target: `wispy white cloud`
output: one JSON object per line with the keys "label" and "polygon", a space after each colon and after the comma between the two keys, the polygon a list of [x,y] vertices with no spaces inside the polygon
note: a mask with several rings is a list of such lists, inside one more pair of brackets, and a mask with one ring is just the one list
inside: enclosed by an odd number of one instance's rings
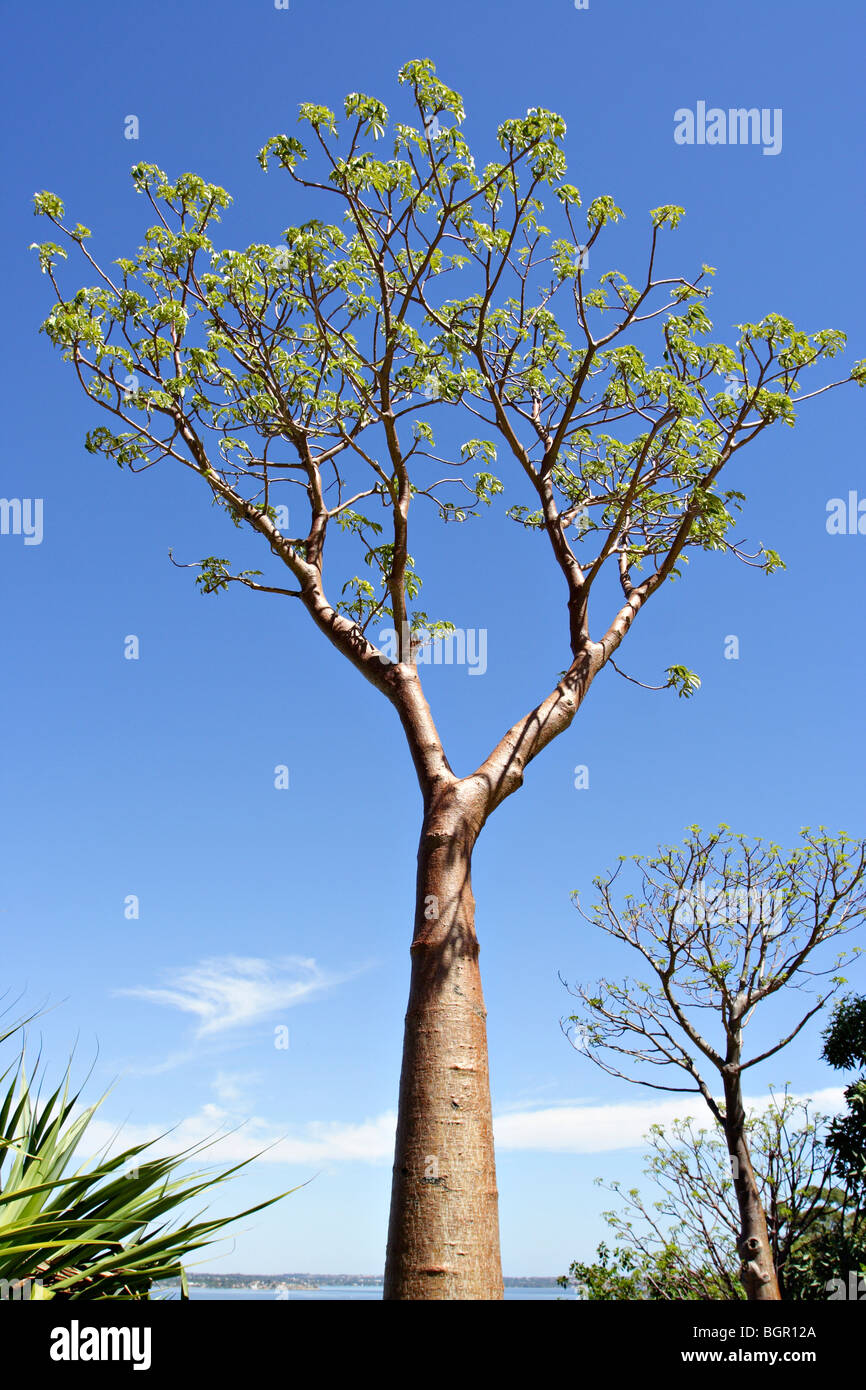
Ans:
{"label": "wispy white cloud", "polygon": [[[237,1162],[261,1152],[263,1162],[313,1166],[343,1161],[384,1162],[393,1158],[396,1116],[392,1110],[356,1123],[310,1121],[291,1133],[258,1116],[234,1128],[235,1116],[221,1106],[207,1105],[173,1129],[153,1152],[167,1153],[216,1138],[207,1156],[212,1163]],[[709,1128],[712,1123],[708,1111],[692,1097],[619,1103],[569,1105],[501,1114],[494,1121],[497,1150],[592,1154],[641,1147],[650,1125],[692,1116]],[[158,1126],[125,1125],[121,1133],[107,1121],[95,1119],[87,1131],[87,1145],[90,1152],[114,1140],[114,1150],[154,1138],[162,1132]],[[810,1093],[815,1110],[832,1114],[844,1106],[843,1088],[830,1088]],[[747,1101],[748,1108],[766,1108],[773,1101],[769,1095]]]}
{"label": "wispy white cloud", "polygon": [[198,1019],[197,1038],[260,1022],[323,992],[340,982],[341,978],[323,971],[312,958],[286,957],[273,961],[250,957],[226,956],[206,959],[191,967],[166,972],[166,984],[158,988],[141,986],[119,990],[118,994],[135,997],[177,1009]]}
{"label": "wispy white cloud", "polygon": [[198,1060],[199,1052],[194,1048],[172,1053],[153,1062],[137,1060],[133,1062],[124,1061],[119,1069],[125,1076],[145,1076],[160,1075],[178,1068],[193,1060]]}
{"label": "wispy white cloud", "polygon": [[210,1141],[210,1146],[202,1158],[207,1163],[234,1163],[261,1154],[262,1161],[314,1167],[337,1161],[379,1162],[393,1157],[396,1116],[392,1111],[358,1123],[312,1121],[301,1127],[297,1133],[288,1135],[272,1123],[256,1116],[237,1126],[234,1114],[219,1106],[208,1104],[167,1133],[157,1125],[125,1124],[121,1131],[108,1120],[94,1118],[87,1130],[85,1140],[88,1156],[107,1146],[110,1153],[159,1138],[152,1151],[153,1156],[179,1152],[188,1147]]}
{"label": "wispy white cloud", "polygon": [[[501,1150],[533,1150],[578,1154],[589,1154],[643,1146],[643,1138],[653,1124],[669,1125],[674,1119],[694,1118],[701,1126],[712,1127],[713,1121],[701,1097],[683,1095],[670,1098],[608,1104],[585,1104],[548,1107],[501,1114],[494,1121],[496,1145]],[[811,1094],[814,1107],[823,1114],[841,1109],[844,1100],[842,1088],[830,1088]],[[769,1095],[746,1100],[747,1109],[764,1109],[773,1102]]]}
{"label": "wispy white cloud", "polygon": [[245,1072],[236,1071],[228,1072],[219,1071],[212,1082],[212,1087],[220,1103],[228,1107],[236,1106],[248,1098],[251,1092],[259,1083],[261,1079],[261,1073],[253,1071]]}

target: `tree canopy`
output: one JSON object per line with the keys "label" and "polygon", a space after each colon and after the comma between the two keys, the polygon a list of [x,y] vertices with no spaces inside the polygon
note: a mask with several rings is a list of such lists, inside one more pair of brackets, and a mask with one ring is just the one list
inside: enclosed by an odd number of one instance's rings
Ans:
{"label": "tree canopy", "polygon": [[[198,582],[207,594],[236,583],[301,599],[316,622],[373,684],[395,699],[395,667],[450,627],[448,616],[429,616],[419,605],[421,579],[409,541],[410,506],[425,503],[445,522],[464,522],[509,488],[508,514],[523,528],[545,531],[567,588],[572,657],[590,642],[600,659],[611,657],[640,607],[681,565],[689,548],[726,550],[770,573],[782,560],[767,546],[747,551],[732,534],[743,493],[719,482],[728,461],[771,423],[794,423],[795,405],[846,381],[866,382],[866,361],[800,395],[804,374],[840,353],[846,336],[836,329],[807,334],[777,312],[741,326],[733,346],[711,340],[709,265],[686,277],[660,272],[661,239],[678,226],[684,209],[670,204],[651,210],[647,266],[634,278],[615,268],[590,273],[623,209],[606,193],[588,201],[566,180],[565,120],[542,107],[502,122],[495,133],[500,157],[478,168],[462,130],[463,99],[438,79],[431,61],[418,59],[399,72],[414,104],[415,124],[393,123],[382,101],[356,92],[345,98],[343,123],[326,107],[303,102],[298,117],[305,136],[277,134],[259,152],[262,169],[279,168],[329,219],[317,216],[286,230],[282,244],[255,243],[240,251],[216,245],[213,229],[232,199],[224,189],[189,172],[173,180],[153,164],[136,164],[132,181],[156,217],[138,251],[105,268],[90,252],[90,229],[67,221],[61,197],[45,190],[34,207],[64,238],[36,248],[58,297],[42,327],[71,361],[88,395],[113,420],[89,431],[86,447],[135,472],[168,458],[198,473],[233,521],[256,530],[297,582],[291,588],[215,555],[203,559]],[[437,453],[433,424],[457,405],[473,431],[455,455]],[[602,571],[613,566],[621,596],[590,638],[589,599]],[[326,596],[322,570],[325,540],[335,529],[353,542],[354,552]],[[57,277],[71,243],[95,277],[69,297]],[[396,662],[377,646],[375,624],[388,618],[397,634]],[[667,679],[683,695],[697,687],[691,672],[673,665]],[[517,468],[509,479],[502,450]],[[378,148],[390,133],[391,157]],[[659,328],[653,352],[646,332]]]}

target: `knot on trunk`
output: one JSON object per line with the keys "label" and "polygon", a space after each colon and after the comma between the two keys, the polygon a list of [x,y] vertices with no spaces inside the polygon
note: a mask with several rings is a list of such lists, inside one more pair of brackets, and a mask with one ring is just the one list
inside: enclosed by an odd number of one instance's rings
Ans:
{"label": "knot on trunk", "polygon": [[425,847],[429,850],[440,848],[448,844],[452,839],[454,835],[447,833],[430,831],[423,836]]}
{"label": "knot on trunk", "polygon": [[738,1250],[742,1263],[741,1276],[745,1279],[749,1276],[762,1285],[770,1283],[771,1275],[758,1261],[762,1249],[760,1240],[754,1236],[742,1238],[738,1241]]}

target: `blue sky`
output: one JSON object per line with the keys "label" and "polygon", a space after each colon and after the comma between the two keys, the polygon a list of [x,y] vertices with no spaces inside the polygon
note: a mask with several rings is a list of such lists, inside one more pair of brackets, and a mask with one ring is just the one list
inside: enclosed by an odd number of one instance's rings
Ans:
{"label": "blue sky", "polygon": [[[57,191],[107,261],[137,245],[147,221],[127,172],[141,158],[223,184],[236,199],[221,228],[226,245],[271,239],[305,212],[283,177],[262,175],[254,155],[271,134],[293,130],[299,100],[339,106],[346,91],[361,89],[400,109],[396,72],[408,58],[428,56],[467,102],[466,131],[486,159],[497,122],[541,104],[567,119],[570,178],[589,196],[610,191],[628,214],[615,243],[624,262],[638,265],[650,207],[675,201],[688,213],[665,252],[678,274],[706,261],[718,269],[710,310],[718,337],[734,339],[733,324],[779,310],[808,330],[841,327],[864,356],[862,10],[853,3],[699,6],[674,0],[594,0],[580,12],[567,0],[410,6],[391,1],[293,0],[285,12],[262,0],[151,0],[148,6],[16,7],[5,16],[3,257],[7,272],[3,496],[45,499],[42,544],[0,535],[4,622],[2,984],[30,1006],[53,1005],[38,1025],[48,1066],[59,1069],[74,1044],[80,1074],[95,1059],[90,1091],[115,1083],[104,1107],[105,1134],[122,1122],[131,1136],[177,1127],[184,1138],[246,1121],[222,1155],[276,1145],[217,1202],[223,1211],[304,1182],[307,1186],[243,1229],[205,1268],[376,1272],[383,1260],[419,816],[418,788],[392,711],[283,600],[241,591],[206,599],[170,560],[226,553],[255,565],[257,556],[190,482],[156,469],[133,479],[82,448],[95,414],[37,329],[50,302],[29,243],[44,234],[30,213],[35,189]],[[795,432],[779,425],[744,455],[732,480],[749,494],[745,534],[780,549],[788,570],[769,579],[719,557],[701,557],[642,614],[620,655],[627,672],[653,683],[676,661],[698,670],[704,685],[693,701],[643,691],[604,671],[568,734],[549,748],[485,830],[473,866],[490,1039],[505,1273],[557,1273],[591,1252],[604,1230],[593,1177],[635,1179],[641,1166],[640,1136],[654,1117],[683,1109],[605,1077],[572,1052],[558,1025],[570,1002],[556,974],[586,978],[631,964],[582,924],[568,897],[617,857],[679,838],[692,821],[792,841],[803,823],[863,833],[862,624],[858,609],[866,536],[826,534],[827,500],[865,490],[862,393],[851,386],[805,408]],[[454,770],[469,772],[566,663],[564,606],[553,566],[530,564],[535,538],[486,513],[418,558],[430,606],[488,634],[487,673],[434,668],[425,682]],[[675,144],[674,111],[700,102],[783,110],[783,149]],[[821,1062],[817,1022],[751,1086],[785,1082],[810,1095],[840,1083]],[[274,789],[273,768],[289,765],[290,790]],[[140,660],[123,659],[126,635],[140,637]],[[740,660],[723,658],[727,635],[740,637]],[[574,789],[575,765],[589,766],[589,789]],[[127,115],[139,116],[139,141],[123,138]],[[128,894],[140,899],[138,920],[123,917]],[[279,1024],[289,1026],[288,1050],[273,1047]]]}

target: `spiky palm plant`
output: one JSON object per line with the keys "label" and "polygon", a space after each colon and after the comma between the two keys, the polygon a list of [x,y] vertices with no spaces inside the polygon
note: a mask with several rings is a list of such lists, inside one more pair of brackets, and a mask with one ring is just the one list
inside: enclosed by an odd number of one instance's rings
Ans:
{"label": "spiky palm plant", "polygon": [[[80,1093],[71,1090],[69,1072],[48,1099],[42,1100],[27,1078],[23,1048],[17,1060],[0,1077],[9,1087],[0,1091],[0,1298],[147,1299],[157,1281],[180,1277],[182,1298],[189,1296],[183,1262],[191,1253],[211,1243],[228,1225],[279,1201],[286,1192],[230,1217],[209,1217],[201,1213],[178,1220],[178,1211],[192,1200],[226,1181],[252,1158],[219,1172],[202,1170],[177,1176],[178,1170],[207,1149],[209,1140],[168,1157],[140,1158],[158,1139],[139,1144],[113,1156],[76,1167],[73,1162],[101,1100],[83,1109],[79,1105]],[[14,1028],[0,1035],[0,1045],[14,1035]]]}

